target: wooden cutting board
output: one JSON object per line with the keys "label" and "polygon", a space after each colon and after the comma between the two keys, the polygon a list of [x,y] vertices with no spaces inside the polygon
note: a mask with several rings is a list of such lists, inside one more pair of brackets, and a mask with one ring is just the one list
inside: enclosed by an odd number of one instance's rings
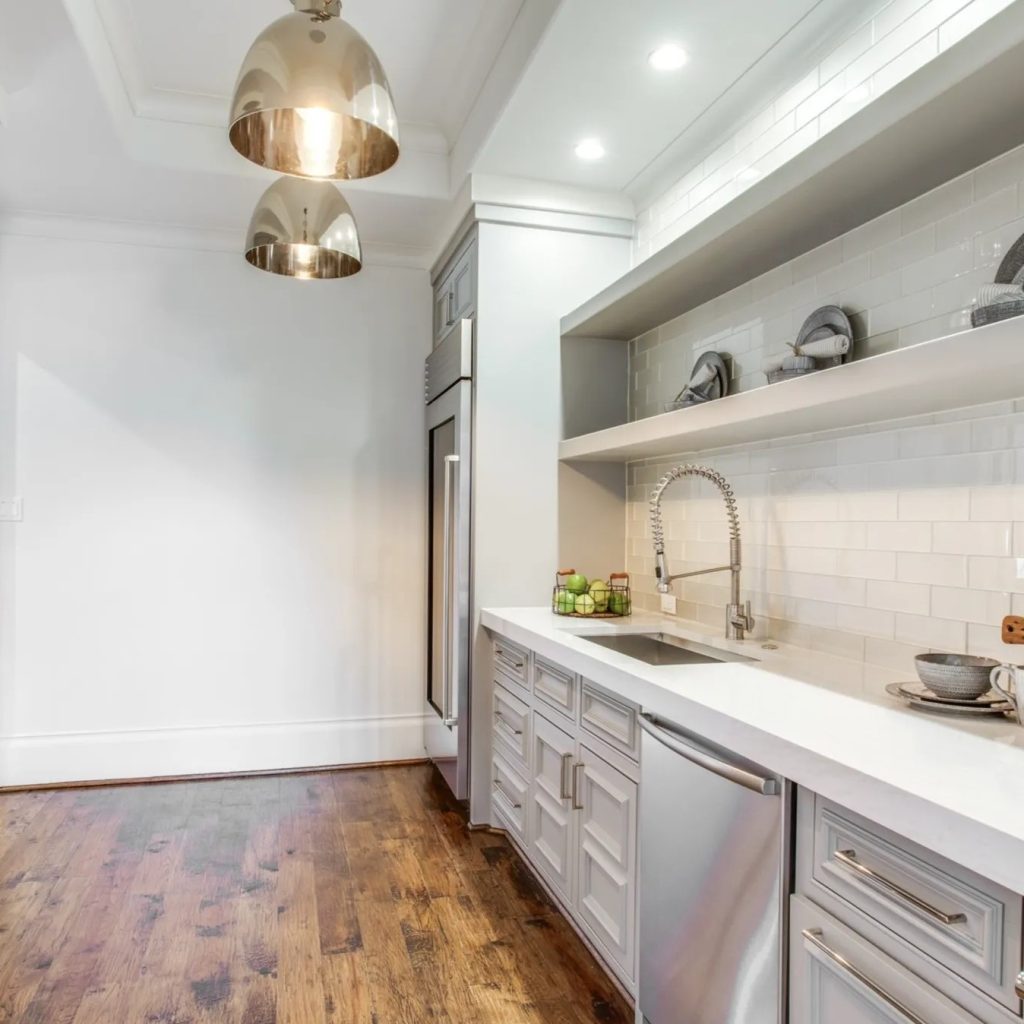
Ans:
{"label": "wooden cutting board", "polygon": [[1005,616],[1002,622],[1002,641],[1007,644],[1024,644],[1024,616]]}

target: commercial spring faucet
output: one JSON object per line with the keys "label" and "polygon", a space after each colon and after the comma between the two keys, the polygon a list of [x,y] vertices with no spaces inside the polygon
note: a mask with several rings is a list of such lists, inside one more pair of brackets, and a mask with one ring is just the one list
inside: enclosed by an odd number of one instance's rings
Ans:
{"label": "commercial spring faucet", "polygon": [[[659,592],[666,594],[671,593],[671,584],[675,580],[727,571],[731,573],[731,599],[726,611],[726,635],[728,639],[742,640],[755,625],[750,602],[741,602],[741,555],[740,528],[736,499],[731,487],[722,475],[709,467],[691,464],[676,466],[660,480],[650,499],[651,528],[655,551],[657,584]],[[661,502],[666,489],[676,480],[691,476],[707,479],[718,488],[725,502],[730,538],[730,565],[670,575],[665,554]]]}

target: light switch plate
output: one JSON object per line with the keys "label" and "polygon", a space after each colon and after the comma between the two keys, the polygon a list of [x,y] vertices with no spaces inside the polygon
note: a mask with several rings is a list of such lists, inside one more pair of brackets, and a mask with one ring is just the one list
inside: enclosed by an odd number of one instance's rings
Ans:
{"label": "light switch plate", "polygon": [[661,597],[661,612],[669,614],[676,615],[676,608],[677,600],[675,596],[671,594],[663,594]]}
{"label": "light switch plate", "polygon": [[20,522],[23,518],[23,501],[21,497],[14,497],[12,498],[0,498],[0,522]]}

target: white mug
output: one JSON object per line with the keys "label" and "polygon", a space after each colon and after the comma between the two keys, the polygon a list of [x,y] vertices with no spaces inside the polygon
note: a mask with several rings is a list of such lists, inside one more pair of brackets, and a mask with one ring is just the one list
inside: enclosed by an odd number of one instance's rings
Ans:
{"label": "white mug", "polygon": [[1024,725],[1024,686],[1022,682],[1024,678],[1024,667],[1003,664],[994,668],[990,675],[991,686],[998,694],[1010,702],[1016,714],[1018,722]]}

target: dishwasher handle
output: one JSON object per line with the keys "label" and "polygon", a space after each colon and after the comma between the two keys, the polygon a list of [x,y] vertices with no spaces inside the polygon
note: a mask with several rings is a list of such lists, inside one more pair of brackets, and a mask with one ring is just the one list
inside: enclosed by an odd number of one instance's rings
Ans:
{"label": "dishwasher handle", "polygon": [[647,713],[641,713],[639,721],[642,730],[669,749],[693,763],[725,779],[762,795],[773,796],[780,794],[778,779],[758,775],[709,753],[687,742],[674,732],[665,729],[654,715]]}

